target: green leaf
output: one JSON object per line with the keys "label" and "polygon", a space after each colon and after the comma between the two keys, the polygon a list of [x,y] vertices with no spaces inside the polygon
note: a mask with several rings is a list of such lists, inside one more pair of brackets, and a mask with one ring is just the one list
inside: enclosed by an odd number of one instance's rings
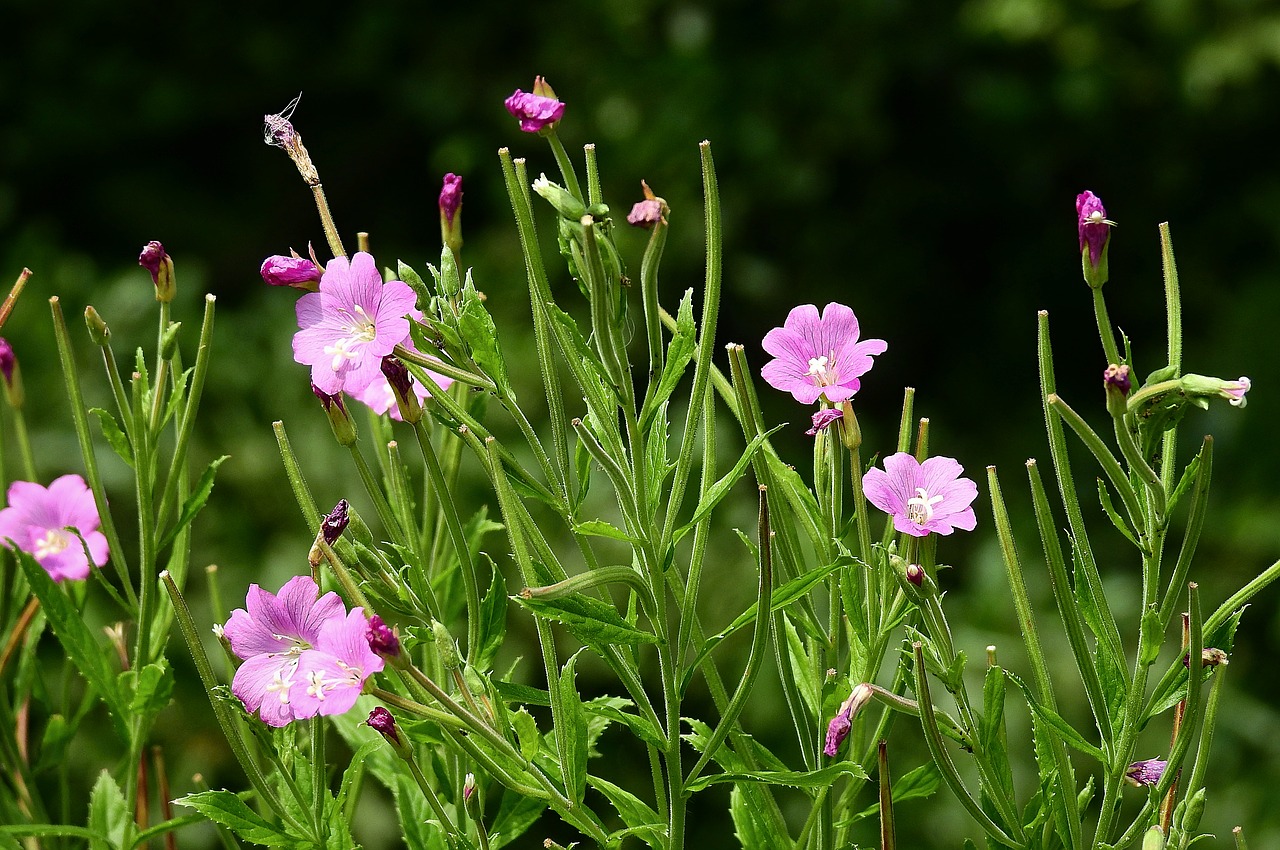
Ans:
{"label": "green leaf", "polygon": [[841,776],[851,776],[865,781],[868,777],[859,764],[843,761],[812,771],[740,771],[701,776],[688,785],[685,789],[691,793],[699,791],[713,784],[728,782],[733,783],[759,783],[805,789],[814,789],[828,787]]}
{"label": "green leaf", "polygon": [[146,665],[138,674],[131,670],[123,671],[118,678],[122,695],[128,702],[128,709],[133,716],[141,715],[145,718],[144,727],[149,725],[151,718],[170,703],[174,686],[174,677],[172,671],[165,662],[157,662]]}
{"label": "green leaf", "polygon": [[625,726],[642,741],[658,749],[665,747],[666,743],[658,731],[649,721],[636,715],[622,711],[617,702],[629,704],[627,700],[617,701],[612,698],[598,698],[582,703],[589,716],[596,716]]}
{"label": "green leaf", "polygon": [[531,762],[541,749],[542,738],[537,726],[536,721],[523,706],[510,715],[512,725],[516,733],[519,749],[523,758]]}
{"label": "green leaf", "polygon": [[479,617],[479,636],[480,644],[475,654],[474,664],[479,670],[489,671],[505,636],[508,599],[507,590],[504,576],[488,555],[483,555],[490,568],[491,576],[490,588],[482,601]]}
{"label": "green leaf", "polygon": [[1169,496],[1167,502],[1166,516],[1171,515],[1182,496],[1194,483],[1201,466],[1202,455],[1197,454],[1188,464],[1183,471],[1181,476],[1173,491]]}
{"label": "green leaf", "polygon": [[731,791],[730,802],[730,812],[739,846],[744,850],[774,850],[781,847],[789,847],[792,843],[790,836],[775,834],[769,822],[763,818],[758,807],[754,804],[744,786],[735,785]]}
{"label": "green leaf", "polygon": [[796,685],[803,700],[812,716],[821,717],[821,683],[817,678],[817,672],[791,619],[784,613],[782,617],[788,653],[792,667]]}
{"label": "green leaf", "polygon": [[586,714],[576,688],[575,673],[577,654],[571,656],[562,669],[558,686],[563,715],[556,718],[554,731],[566,795],[575,804],[581,804],[585,795],[588,751],[589,747]]}
{"label": "green leaf", "polygon": [[68,745],[74,737],[77,728],[69,723],[63,715],[55,713],[49,717],[43,733],[39,753],[39,758],[34,768],[35,773],[42,772],[61,763],[66,753]]}
{"label": "green leaf", "polygon": [[501,802],[491,828],[490,844],[491,850],[498,850],[516,840],[536,823],[546,807],[546,803],[534,798],[525,797],[506,789],[503,794]]}
{"label": "green leaf", "polygon": [[462,304],[458,319],[458,327],[470,350],[471,358],[495,384],[503,397],[512,397],[512,390],[509,380],[506,365],[499,346],[497,328],[474,287],[469,281],[462,291]]}
{"label": "green leaf", "polygon": [[1089,742],[1063,718],[1051,709],[1040,704],[1023,681],[1013,673],[1006,670],[1004,675],[1022,691],[1025,699],[1035,716],[1046,724],[1067,745],[1093,758],[1105,767],[1108,763],[1102,750]]}
{"label": "green leaf", "polygon": [[576,533],[591,536],[603,537],[623,541],[634,544],[639,545],[641,541],[622,530],[605,521],[596,519],[575,524],[572,530]]}
{"label": "green leaf", "polygon": [[80,612],[44,569],[26,552],[14,549],[16,556],[34,595],[39,599],[41,607],[59,641],[74,665],[101,696],[110,713],[112,721],[121,740],[128,742],[130,733],[125,721],[129,715],[119,690],[109,654],[99,645]]}
{"label": "green leaf", "polygon": [[417,303],[424,308],[430,302],[431,296],[424,280],[412,267],[400,260],[397,260],[397,278],[408,285],[414,292],[417,297]]}
{"label": "green leaf", "polygon": [[666,823],[650,806],[630,792],[602,778],[588,775],[587,781],[606,798],[632,834],[656,850],[665,847]]}
{"label": "green leaf", "polygon": [[781,429],[785,425],[778,425],[766,432],[759,434],[751,440],[732,469],[710,487],[700,501],[691,519],[675,535],[677,540],[704,519],[728,493],[731,488],[744,476],[753,458],[771,435]]}
{"label": "green leaf", "polygon": [[88,829],[104,837],[106,841],[91,841],[90,846],[97,850],[113,850],[122,846],[126,828],[130,820],[130,814],[123,793],[107,770],[102,770],[90,794]]}
{"label": "green leaf", "polygon": [[[900,804],[909,800],[927,798],[936,793],[941,783],[941,776],[937,766],[930,762],[913,769],[892,784],[892,798],[895,809]],[[837,828],[846,828],[863,819],[878,814],[880,803],[876,802],[865,809],[836,824]]]}
{"label": "green leaf", "polygon": [[1134,545],[1142,548],[1133,532],[1114,506],[1110,492],[1102,478],[1098,478],[1097,483],[1099,499],[1104,511],[1112,523],[1120,533]]}
{"label": "green leaf", "polygon": [[656,389],[641,417],[641,428],[648,428],[650,420],[670,397],[676,388],[696,350],[696,329],[692,306],[693,289],[686,290],[678,308],[675,331],[669,344],[662,372]]}
{"label": "green leaf", "polygon": [[97,417],[102,433],[113,450],[131,469],[134,465],[133,451],[128,438],[113,415],[105,409],[99,408],[90,408],[89,412]]}
{"label": "green leaf", "polygon": [[176,804],[195,809],[207,818],[229,829],[243,840],[265,846],[303,849],[309,847],[308,843],[292,836],[273,825],[255,812],[238,796],[227,790],[211,790],[191,794],[175,800]]}
{"label": "green leaf", "polygon": [[167,531],[157,547],[158,552],[164,550],[201,510],[207,501],[212,491],[217,470],[219,466],[231,456],[223,455],[209,464],[201,475],[190,495],[183,504],[179,517],[171,528]]}
{"label": "green leaf", "polygon": [[555,599],[509,597],[536,616],[563,623],[580,642],[589,645],[605,645],[651,643],[657,643],[657,636],[640,629],[625,620],[614,607],[603,601],[580,594]]}
{"label": "green leaf", "polygon": [[[774,589],[771,595],[770,614],[784,608],[802,597],[834,571],[848,563],[848,559],[838,559],[832,563],[799,576]],[[717,634],[707,638],[691,663],[687,666],[681,679],[680,688],[681,694],[687,689],[694,674],[704,659],[720,642],[740,629],[755,621],[758,602],[752,604],[727,627]]]}
{"label": "green leaf", "polygon": [[999,783],[1000,789],[1007,799],[1014,799],[1013,779],[1007,749],[1007,740],[1004,717],[1005,695],[1005,681],[1003,667],[992,665],[987,668],[984,682],[983,713],[979,720],[979,741],[995,773],[994,779]]}

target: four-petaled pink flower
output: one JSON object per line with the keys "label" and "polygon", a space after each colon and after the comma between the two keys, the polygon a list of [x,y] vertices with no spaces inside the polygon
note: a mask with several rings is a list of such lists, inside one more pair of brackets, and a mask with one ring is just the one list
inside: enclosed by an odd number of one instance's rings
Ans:
{"label": "four-petaled pink flower", "polygon": [[944,457],[931,457],[920,463],[909,453],[897,453],[884,459],[884,470],[873,468],[864,475],[863,486],[866,497],[875,507],[893,516],[894,526],[898,531],[921,538],[932,532],[948,536],[954,529],[973,530],[977,519],[971,504],[977,496],[977,487],[974,481],[959,476],[964,469],[955,459]]}
{"label": "four-petaled pink flower", "polygon": [[520,121],[520,129],[525,132],[536,133],[553,126],[562,119],[566,105],[557,98],[543,77],[538,76],[535,80],[533,91],[528,94],[518,89],[503,102],[509,113]]}
{"label": "four-petaled pink flower", "polygon": [[15,481],[8,490],[8,507],[0,511],[0,539],[12,540],[17,548],[30,554],[49,574],[54,581],[88,578],[91,562],[98,566],[104,565],[108,557],[108,542],[99,530],[100,519],[92,493],[83,479],[74,473],[56,478],[47,488],[33,482]]}
{"label": "four-petaled pink flower", "polygon": [[302,652],[291,697],[296,717],[343,714],[353,706],[369,676],[384,669],[383,659],[372,651],[367,639],[368,624],[362,608],[356,607],[344,618],[333,618],[322,626],[316,649]]}
{"label": "four-petaled pink flower", "polygon": [[297,301],[296,312],[300,329],[293,338],[294,360],[312,367],[312,382],[324,392],[334,394],[343,391],[356,396],[380,376],[381,359],[409,337],[408,314],[414,309],[415,297],[411,287],[400,281],[384,282],[371,255],[360,251],[349,261],[341,256],[328,262],[317,292],[305,294]]}
{"label": "four-petaled pink flower", "polygon": [[[348,390],[350,395],[373,410],[378,415],[389,413],[393,420],[402,421],[394,392],[387,378],[383,373],[379,363],[379,372],[361,389],[356,391]],[[430,397],[430,391],[423,382],[413,379],[412,390],[420,404]],[[453,383],[452,379],[428,369],[428,373],[441,389],[446,389]],[[410,352],[421,353],[409,336],[402,343]],[[423,313],[413,308],[408,315],[414,319],[421,321]]]}
{"label": "four-petaled pink flower", "polygon": [[761,375],[773,387],[791,393],[800,403],[811,404],[823,395],[831,404],[850,399],[860,388],[859,378],[873,366],[872,357],[887,350],[887,342],[879,339],[859,340],[859,324],[852,310],[843,304],[829,303],[824,308],[820,318],[815,304],[800,305],[791,310],[782,328],[773,328],[763,339],[763,348],[775,358],[762,368]]}

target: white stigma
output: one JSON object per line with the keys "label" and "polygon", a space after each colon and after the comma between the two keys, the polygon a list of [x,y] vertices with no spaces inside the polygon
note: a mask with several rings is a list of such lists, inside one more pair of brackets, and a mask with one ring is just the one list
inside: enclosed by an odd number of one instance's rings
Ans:
{"label": "white stigma", "polygon": [[38,561],[50,556],[59,554],[67,548],[71,541],[71,536],[65,532],[57,529],[48,529],[44,535],[35,542],[34,556]]}
{"label": "white stigma", "polygon": [[331,368],[337,373],[345,363],[359,356],[358,346],[374,341],[376,337],[376,325],[361,305],[357,304],[352,307],[356,315],[347,314],[351,318],[345,329],[347,335],[338,339],[331,345],[324,347],[323,353],[332,357]]}
{"label": "white stigma", "polygon": [[823,355],[810,359],[807,374],[815,379],[818,386],[831,386],[837,382],[833,353],[831,357]]}
{"label": "white stigma", "polygon": [[268,693],[277,692],[280,703],[288,705],[290,701],[288,692],[291,685],[292,670],[291,668],[287,676],[282,674],[282,671],[278,670],[275,673],[272,681],[268,684],[266,689]]}
{"label": "white stigma", "polygon": [[942,496],[929,496],[924,487],[917,487],[916,491],[918,495],[907,500],[907,518],[918,525],[924,525],[932,519],[935,505],[943,500]]}
{"label": "white stigma", "polygon": [[323,671],[311,671],[308,675],[308,683],[307,691],[308,695],[312,696],[321,701],[325,699],[326,678]]}

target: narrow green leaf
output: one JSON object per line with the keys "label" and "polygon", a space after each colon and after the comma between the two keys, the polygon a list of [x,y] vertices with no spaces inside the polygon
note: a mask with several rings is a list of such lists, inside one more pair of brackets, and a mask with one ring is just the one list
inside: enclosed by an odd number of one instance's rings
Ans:
{"label": "narrow green leaf", "polygon": [[[850,563],[850,559],[841,558],[828,565],[805,573],[773,590],[770,605],[770,613],[781,610],[802,597],[837,569]],[[721,632],[706,639],[693,660],[687,667],[681,679],[680,688],[681,694],[686,690],[693,676],[705,657],[722,641],[740,629],[754,622],[756,616],[758,603],[753,603],[749,607]]]}
{"label": "narrow green leaf", "polygon": [[201,475],[190,495],[183,504],[179,517],[171,528],[167,531],[157,547],[157,551],[163,551],[194,518],[204,506],[212,491],[217,470],[223,462],[229,459],[230,455],[223,455],[209,464]]}
{"label": "narrow green leaf", "polygon": [[656,389],[648,407],[642,412],[641,427],[647,428],[650,419],[673,393],[692,359],[696,348],[696,329],[693,314],[692,303],[693,289],[686,290],[678,308],[675,331],[669,344],[665,363]]}
{"label": "narrow green leaf", "polygon": [[792,667],[795,684],[811,715],[815,717],[821,717],[821,682],[817,678],[816,668],[809,656],[791,618],[784,613],[782,616],[788,653]]}
{"label": "narrow green leaf", "polygon": [[[931,797],[940,788],[941,776],[937,767],[931,763],[927,763],[910,771],[892,784],[892,798],[895,808],[900,804],[909,800]],[[879,803],[877,802],[846,819],[836,823],[837,828],[846,828],[861,820],[879,814]]]}
{"label": "narrow green leaf", "polygon": [[38,761],[33,769],[37,774],[61,763],[66,753],[68,745],[74,737],[77,728],[68,722],[63,715],[55,713],[48,718],[42,737]]}
{"label": "narrow green leaf", "polygon": [[90,846],[97,850],[113,850],[122,846],[124,835],[130,816],[124,795],[119,787],[108,771],[103,769],[90,794],[88,828],[106,839],[89,842]]}
{"label": "narrow green leaf", "polygon": [[1008,754],[1004,715],[1005,693],[1005,680],[1003,668],[997,665],[987,666],[984,683],[983,702],[983,713],[979,720],[979,738],[980,744],[995,773],[995,779],[1001,785],[1000,789],[1007,799],[1014,799],[1013,779]]}
{"label": "narrow green leaf", "polygon": [[583,535],[603,537],[627,542],[638,545],[641,541],[622,530],[603,520],[596,519],[578,523],[573,526],[573,531]]}
{"label": "narrow green leaf", "polygon": [[474,665],[481,671],[489,671],[505,636],[508,599],[505,578],[489,556],[484,555],[491,572],[490,588],[481,602],[479,634],[480,644],[475,654]]}
{"label": "narrow green leaf", "polygon": [[176,804],[195,809],[209,819],[229,829],[243,840],[265,846],[303,849],[308,847],[307,843],[286,833],[260,816],[235,794],[225,790],[211,790],[191,794],[175,800]]}
{"label": "narrow green leaf", "polygon": [[517,794],[508,790],[504,792],[498,810],[491,827],[490,844],[491,850],[498,850],[516,840],[537,822],[546,806],[544,802]]}
{"label": "narrow green leaf", "polygon": [[760,783],[804,789],[813,789],[826,787],[845,774],[865,781],[868,777],[860,765],[844,760],[813,771],[759,771],[727,772],[710,775],[703,775],[685,787],[688,792],[694,793],[716,783]]}
{"label": "narrow green leaf", "polygon": [[742,479],[756,454],[765,443],[769,436],[781,429],[785,425],[778,425],[766,432],[759,434],[748,443],[741,456],[730,471],[712,485],[701,499],[691,519],[676,533],[676,539],[680,538],[710,513],[736,483]]}
{"label": "narrow green leaf", "polygon": [[113,450],[131,469],[134,465],[133,452],[129,440],[112,414],[103,408],[90,408],[88,412],[96,417],[103,435]]}
{"label": "narrow green leaf", "polygon": [[654,643],[658,640],[656,636],[640,629],[625,620],[613,607],[604,601],[579,594],[556,599],[524,598],[517,596],[509,597],[536,616],[563,623],[578,640],[589,645],[604,645]]}
{"label": "narrow green leaf", "polygon": [[203,815],[193,814],[170,819],[154,825],[137,833],[134,837],[131,847],[137,847],[153,839],[186,826],[207,822]]}
{"label": "narrow green leaf", "polygon": [[406,847],[418,850],[451,850],[446,842],[443,830],[423,796],[422,790],[411,777],[402,774],[395,777],[393,787],[393,793],[402,836]]}
{"label": "narrow green leaf", "polygon": [[510,715],[512,725],[516,733],[519,749],[523,758],[531,762],[541,749],[542,739],[535,720],[523,706]]}
{"label": "narrow green leaf", "polygon": [[663,819],[647,804],[630,792],[602,778],[589,775],[586,780],[607,799],[632,834],[656,850],[665,847],[666,824]]}
{"label": "narrow green leaf", "polygon": [[469,347],[471,358],[496,385],[501,395],[511,398],[512,392],[505,362],[499,346],[497,329],[479,294],[469,282],[462,290],[462,304],[458,319],[459,330]]}
{"label": "narrow green leaf", "polygon": [[555,737],[560,760],[566,795],[575,804],[581,804],[585,795],[588,751],[589,747],[586,714],[576,688],[576,661],[578,654],[574,653],[562,668],[558,685],[562,708],[562,716],[555,718]]}
{"label": "narrow green leaf", "polygon": [[1027,703],[1037,718],[1041,720],[1069,746],[1093,758],[1105,767],[1107,763],[1105,755],[1100,748],[1090,743],[1064,719],[1053,710],[1040,704],[1032,694],[1030,690],[1020,678],[1006,669],[1005,676],[1021,690]]}
{"label": "narrow green leaf", "polygon": [[1133,532],[1115,508],[1108,488],[1102,478],[1098,478],[1097,482],[1100,504],[1112,523],[1120,533],[1134,545],[1142,548]]}
{"label": "narrow green leaf", "polygon": [[126,722],[129,715],[117,685],[116,676],[109,660],[110,656],[97,642],[81,614],[66,595],[43,568],[28,553],[15,549],[15,553],[33,593],[40,601],[41,607],[56,636],[74,665],[101,696],[107,707],[117,732],[122,741],[129,741],[129,732]]}

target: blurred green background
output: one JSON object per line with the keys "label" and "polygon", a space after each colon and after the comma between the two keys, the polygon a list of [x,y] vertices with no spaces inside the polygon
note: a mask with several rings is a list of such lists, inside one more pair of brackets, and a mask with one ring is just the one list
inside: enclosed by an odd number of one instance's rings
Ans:
{"label": "blurred green background", "polygon": [[[5,331],[21,358],[42,476],[81,469],[55,364],[46,297],[59,294],[72,320],[91,302],[111,323],[119,355],[154,338],[151,282],[133,260],[146,240],[161,239],[177,263],[180,294],[174,313],[195,335],[202,292],[218,295],[218,339],[195,463],[231,453],[197,530],[194,564],[218,563],[228,600],[254,580],[274,588],[301,568],[309,539],[286,488],[269,423],[285,420],[321,504],[361,494],[291,354],[294,293],[267,289],[256,272],[263,256],[324,243],[309,193],[284,155],[262,143],[261,118],[304,93],[293,121],[313,154],[346,241],[367,230],[382,264],[438,259],[437,189],[446,170],[465,176],[464,259],[488,297],[509,352],[530,349],[523,270],[495,153],[503,145],[528,158],[530,175],[555,168],[542,140],[520,134],[500,101],[544,73],[569,108],[560,133],[571,150],[596,141],[609,202],[625,213],[644,178],[671,204],[673,229],[661,278],[666,304],[700,283],[703,240],[697,142],[712,139],[725,207],[727,253],[722,341],[743,341],[756,367],[765,362],[757,341],[797,303],[840,300],[857,310],[865,334],[890,341],[858,399],[869,452],[891,445],[903,385],[918,388],[917,414],[932,418],[934,452],[956,456],[980,482],[985,465],[998,465],[1033,573],[1039,563],[1025,506],[1024,459],[1046,454],[1034,369],[1035,310],[1051,311],[1062,396],[1102,425],[1101,356],[1078,260],[1072,201],[1086,187],[1100,194],[1115,222],[1108,295],[1113,321],[1132,337],[1139,374],[1164,364],[1157,222],[1171,221],[1183,283],[1187,370],[1233,378],[1247,373],[1257,387],[1245,412],[1223,406],[1190,415],[1184,449],[1202,432],[1216,434],[1215,493],[1198,572],[1210,607],[1280,555],[1280,457],[1272,441],[1280,412],[1276,325],[1280,317],[1280,167],[1277,160],[1280,12],[1260,0],[967,0],[963,2],[659,2],[648,0],[514,4],[385,2],[341,7],[77,2],[64,6],[8,0],[0,14],[0,283],[27,266],[36,273]],[[1280,630],[1274,589],[1251,608],[1229,672],[1234,688],[1216,743],[1205,828],[1225,847],[1237,822],[1257,847],[1280,843],[1280,720],[1274,662]],[[977,534],[944,543],[948,604],[972,660],[991,642],[1017,670],[1019,643],[983,497]],[[237,783],[206,705],[195,695],[169,711],[175,794],[197,770],[214,782]],[[899,817],[906,847],[956,847],[970,830],[946,794]],[[1097,544],[1116,548],[1104,571],[1117,608],[1137,598],[1136,565],[1100,525]],[[771,390],[765,398],[770,419],[792,422],[781,445],[805,469],[804,410]],[[763,697],[747,721],[762,738],[786,746],[777,703]],[[919,759],[918,731],[903,722],[894,732],[895,774]],[[730,846],[711,791],[698,819],[705,846]],[[735,548],[710,582],[738,588],[751,568]],[[1047,628],[1057,622],[1043,581],[1034,597]],[[643,237],[624,232],[619,243],[637,268]],[[86,336],[80,338],[84,367],[96,367]],[[106,474],[124,482],[124,468],[108,457]],[[89,388],[91,404],[108,401],[102,385]],[[96,752],[76,752],[96,772]]]}

